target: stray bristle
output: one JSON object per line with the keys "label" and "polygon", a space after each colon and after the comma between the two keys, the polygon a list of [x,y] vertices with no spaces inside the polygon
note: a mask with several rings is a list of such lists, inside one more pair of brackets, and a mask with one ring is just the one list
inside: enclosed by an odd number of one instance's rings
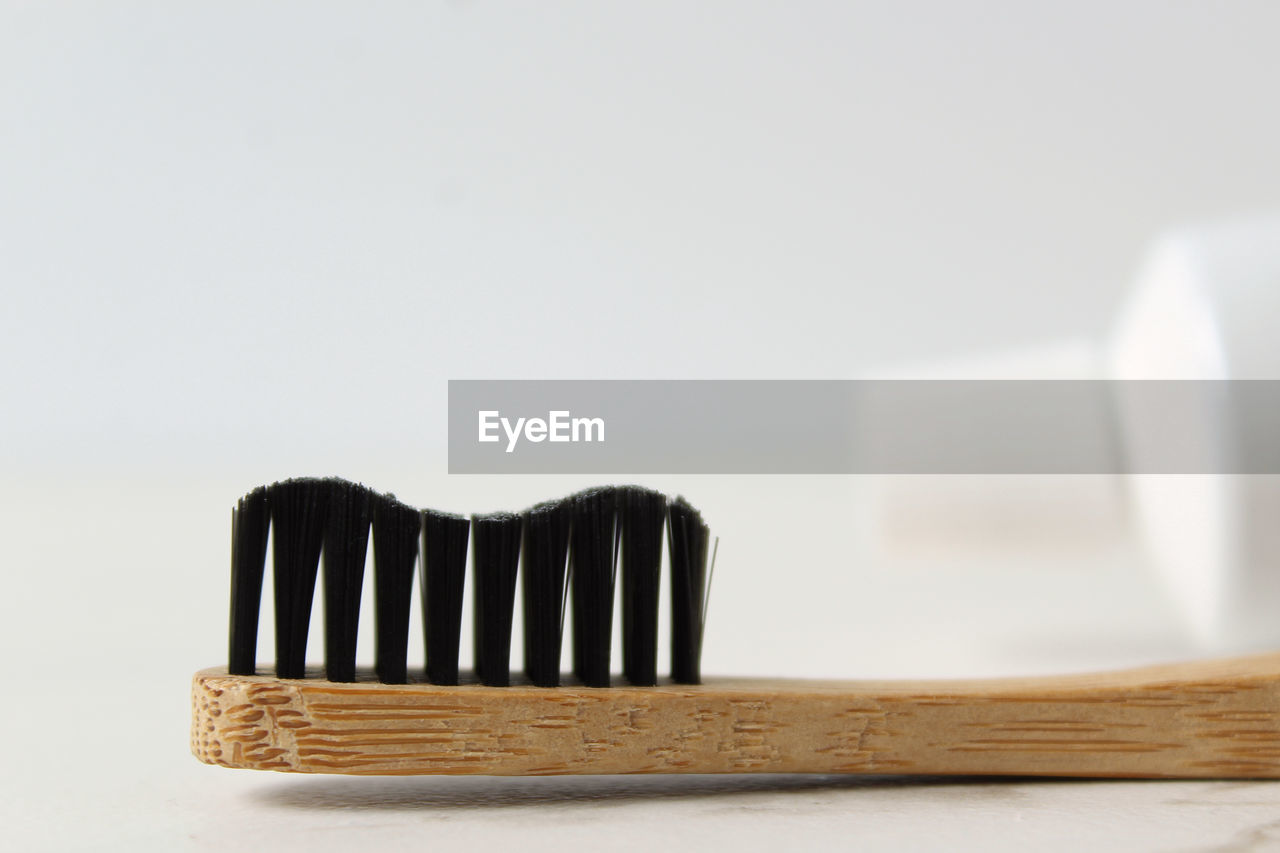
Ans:
{"label": "stray bristle", "polygon": [[329,486],[329,507],[324,539],[323,562],[325,626],[325,671],[328,680],[338,682],[354,682],[359,612],[371,518],[371,491],[362,486],[343,481],[333,481]]}
{"label": "stray bristle", "polygon": [[422,516],[423,543],[420,587],[422,600],[427,681],[435,684],[454,685],[458,683],[458,663],[465,573],[470,521],[464,517],[427,509]]}
{"label": "stray bristle", "polygon": [[294,479],[271,485],[269,498],[272,519],[276,640],[276,675],[282,678],[302,678],[305,674],[305,653],[319,559],[324,535],[328,485],[327,481],[312,479]]}
{"label": "stray bristle", "polygon": [[375,627],[375,672],[382,683],[407,683],[407,651],[413,575],[417,556],[421,518],[419,511],[388,496],[379,496],[374,500],[372,520],[374,563]]}
{"label": "stray bristle", "polygon": [[235,675],[254,675],[256,667],[256,652],[260,606],[270,519],[270,508],[266,487],[260,487],[242,498],[233,512],[229,665],[229,673]]}
{"label": "stray bristle", "polygon": [[638,486],[593,488],[516,513],[497,513],[467,517],[434,510],[420,510],[358,484],[335,478],[296,478],[251,490],[233,508],[228,673],[253,676],[268,541],[273,555],[276,677],[293,679],[306,677],[306,651],[316,582],[323,556],[324,672],[328,681],[351,682],[369,677],[356,671],[356,654],[366,557],[372,535],[375,678],[384,683],[409,683],[408,639],[416,558],[422,553],[420,584],[427,683],[458,685],[459,653],[469,542],[471,547],[475,677],[485,685],[508,686],[517,576],[523,576],[524,677],[536,687],[559,687],[564,677],[560,669],[566,615],[573,623],[572,673],[579,685],[609,687],[616,586],[621,585],[622,674],[629,684],[646,687],[658,683],[657,655],[664,526],[666,535],[672,600],[671,677],[677,683],[699,683],[707,598],[715,557],[708,527],[690,503]]}
{"label": "stray bristle", "polygon": [[474,616],[474,650],[477,677],[484,685],[507,686],[510,680],[510,648],[516,575],[520,552],[521,516],[507,513],[473,516],[475,609]]}
{"label": "stray bristle", "polygon": [[607,687],[610,683],[610,647],[612,636],[613,601],[617,551],[616,488],[608,487],[584,491],[572,497],[571,570],[574,658],[574,673],[583,684],[590,687]]}
{"label": "stray bristle", "polygon": [[669,507],[669,547],[671,568],[672,612],[672,679],[677,683],[700,684],[700,659],[705,618],[709,530],[698,511],[680,496]]}
{"label": "stray bristle", "polygon": [[525,674],[535,686],[554,687],[560,684],[559,664],[562,644],[565,591],[570,524],[570,505],[564,501],[552,501],[532,507],[524,514],[524,532],[522,550],[522,567]]}
{"label": "stray bristle", "polygon": [[666,518],[667,500],[665,495],[642,487],[627,487],[619,490],[619,525],[621,537],[622,633],[623,672],[628,682],[638,686],[651,686],[657,683],[658,606],[663,532]]}

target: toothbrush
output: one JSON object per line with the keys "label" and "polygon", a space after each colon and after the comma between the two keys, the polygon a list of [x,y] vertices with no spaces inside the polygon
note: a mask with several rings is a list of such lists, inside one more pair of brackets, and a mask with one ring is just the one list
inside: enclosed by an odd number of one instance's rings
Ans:
{"label": "toothbrush", "polygon": [[[203,762],[229,767],[299,772],[380,775],[451,774],[513,775],[766,772],[1031,775],[1118,777],[1280,777],[1280,654],[1153,667],[1105,674],[961,681],[817,681],[778,679],[701,679],[699,666],[709,569],[710,531],[692,505],[639,487],[598,488],[527,510],[468,518],[413,507],[344,480],[302,479],[254,490],[233,511],[230,665],[197,672],[192,683],[192,752]],[[276,672],[260,672],[253,659],[269,529],[272,541],[276,624]],[[374,552],[375,666],[368,672],[355,667],[355,631],[369,530]],[[665,527],[672,589],[672,676],[659,684],[656,669],[658,590]],[[457,665],[468,535],[472,544],[476,674],[463,679]],[[410,672],[406,658],[413,569],[421,543],[426,667]],[[325,668],[307,668],[304,659],[312,596],[323,552]],[[517,571],[523,576],[525,674],[513,683],[508,665]],[[622,586],[623,680],[614,684],[609,656],[615,586]],[[572,595],[573,677],[563,684],[558,667],[566,596]]]}

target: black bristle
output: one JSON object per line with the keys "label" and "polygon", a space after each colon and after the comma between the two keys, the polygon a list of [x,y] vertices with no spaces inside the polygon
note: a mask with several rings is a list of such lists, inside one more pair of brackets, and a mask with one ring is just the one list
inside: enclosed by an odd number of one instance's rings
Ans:
{"label": "black bristle", "polygon": [[709,529],[698,512],[681,497],[672,502],[669,508],[669,545],[671,569],[672,609],[672,678],[677,684],[700,684],[700,661],[705,615]]}
{"label": "black bristle", "polygon": [[276,631],[276,675],[282,678],[300,678],[304,677],[307,639],[319,559],[325,531],[327,499],[332,487],[331,481],[312,479],[294,479],[274,484],[268,489],[273,531],[274,604]]}
{"label": "black bristle", "polygon": [[574,656],[574,673],[583,684],[590,687],[607,687],[610,683],[610,647],[612,636],[613,599],[617,551],[616,489],[611,487],[586,490],[572,497],[571,569]]}
{"label": "black bristle", "polygon": [[254,675],[256,666],[256,651],[262,588],[270,518],[270,507],[266,487],[260,487],[242,498],[233,512],[232,535],[231,595],[228,672],[234,675]]}
{"label": "black bristle", "polygon": [[458,684],[458,663],[465,573],[470,521],[465,517],[426,509],[422,514],[422,560],[420,585],[423,617],[427,680],[433,684],[454,685]]}
{"label": "black bristle", "polygon": [[523,587],[524,643],[525,674],[535,686],[554,687],[559,685],[565,586],[570,525],[570,505],[565,501],[552,501],[535,506],[525,512],[524,519],[522,583]]}
{"label": "black bristle", "polygon": [[623,674],[631,685],[657,684],[658,606],[664,519],[671,569],[673,682],[699,684],[707,595],[715,560],[708,525],[689,503],[639,486],[591,488],[565,499],[536,505],[522,514],[500,513],[467,517],[431,510],[422,511],[344,480],[300,477],[250,491],[233,508],[231,603],[228,672],[237,675],[254,675],[261,594],[268,538],[272,542],[277,677],[304,678],[311,611],[321,554],[324,558],[325,670],[330,681],[353,682],[365,554],[372,534],[374,557],[375,671],[382,683],[408,682],[407,653],[414,566],[419,549],[423,553],[421,588],[428,682],[456,685],[469,537],[473,538],[475,671],[482,684],[509,685],[515,583],[524,559],[524,672],[534,686],[558,687],[566,601],[572,592],[573,674],[587,687],[609,687],[615,585],[621,567]]}
{"label": "black bristle", "polygon": [[371,505],[371,492],[363,486],[343,481],[337,481],[332,484],[324,541],[323,560],[325,626],[325,670],[327,680],[338,682],[354,682],[360,603],[370,525]]}
{"label": "black bristle", "polygon": [[407,682],[407,652],[413,575],[418,549],[421,516],[419,511],[387,495],[374,497],[372,517],[374,564],[375,628],[375,669],[379,682],[399,684]]}
{"label": "black bristle", "polygon": [[639,686],[651,686],[657,683],[658,604],[663,533],[666,519],[667,500],[665,495],[642,487],[626,487],[619,490],[619,524],[621,537],[622,635],[623,672],[629,683]]}
{"label": "black bristle", "polygon": [[510,679],[510,648],[516,575],[519,558],[521,534],[521,516],[507,513],[473,516],[474,556],[474,633],[476,673],[482,683],[491,686],[508,686]]}

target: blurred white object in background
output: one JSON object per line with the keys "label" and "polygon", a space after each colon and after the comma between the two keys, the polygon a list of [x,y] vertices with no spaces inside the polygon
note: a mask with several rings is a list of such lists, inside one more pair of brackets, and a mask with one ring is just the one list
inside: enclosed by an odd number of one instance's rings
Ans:
{"label": "blurred white object in background", "polygon": [[[1134,539],[1183,618],[1187,637],[1206,652],[1228,652],[1280,644],[1280,476],[1166,475],[1125,476],[885,477],[873,492],[868,544],[887,560],[946,554],[950,559],[1012,560],[1048,565],[1102,559],[1121,542]],[[1108,340],[1049,343],[1019,351],[876,372],[874,379],[1280,379],[1280,219],[1180,230],[1154,243]],[[1150,424],[1151,407],[1128,406],[1117,396],[1115,411],[1098,418],[1097,429],[1111,440],[1131,467],[1141,470],[1144,444],[1138,437],[1172,429],[1205,469],[1223,466],[1238,426],[1224,407],[1206,407],[1178,423]]]}
{"label": "blurred white object in background", "polygon": [[[1116,327],[1106,354],[1112,379],[1280,379],[1280,349],[1276,337],[1280,314],[1280,219],[1186,230],[1170,234],[1153,247]],[[1154,565],[1171,590],[1198,641],[1207,648],[1227,650],[1274,644],[1280,639],[1280,478],[1273,476],[1164,476],[1134,476],[1127,479],[1138,528]],[[1195,422],[1164,425],[1189,435],[1211,465],[1234,453],[1230,437],[1239,433],[1228,408],[1204,408]],[[1119,411],[1122,442],[1149,428],[1138,412]],[[1142,453],[1138,441],[1125,442],[1127,453]]]}
{"label": "blurred white object in background", "polygon": [[[1008,560],[1045,562],[1057,557],[1075,560],[1128,534],[1126,495],[1114,477],[1059,475],[930,475],[880,478],[874,491],[873,545],[882,557],[901,558]],[[874,379],[909,380],[1098,380],[1106,377],[1102,349],[1093,341],[1082,339],[1053,342],[1041,346],[961,358],[938,364],[926,364],[876,371]],[[1100,411],[1095,428],[1102,434],[1111,429],[1111,420]]]}

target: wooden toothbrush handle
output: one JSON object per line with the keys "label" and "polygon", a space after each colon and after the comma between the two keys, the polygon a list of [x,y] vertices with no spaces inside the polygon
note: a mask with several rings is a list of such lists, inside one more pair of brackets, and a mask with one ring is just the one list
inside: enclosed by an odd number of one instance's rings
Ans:
{"label": "wooden toothbrush handle", "polygon": [[1092,675],[971,681],[835,682],[723,679],[696,686],[561,688],[354,684],[227,675],[225,669],[202,670],[193,680],[192,751],[204,762],[226,766],[299,772],[384,775],[445,774],[507,775],[764,772],[1035,775],[1133,777],[1280,777],[1280,654]]}

